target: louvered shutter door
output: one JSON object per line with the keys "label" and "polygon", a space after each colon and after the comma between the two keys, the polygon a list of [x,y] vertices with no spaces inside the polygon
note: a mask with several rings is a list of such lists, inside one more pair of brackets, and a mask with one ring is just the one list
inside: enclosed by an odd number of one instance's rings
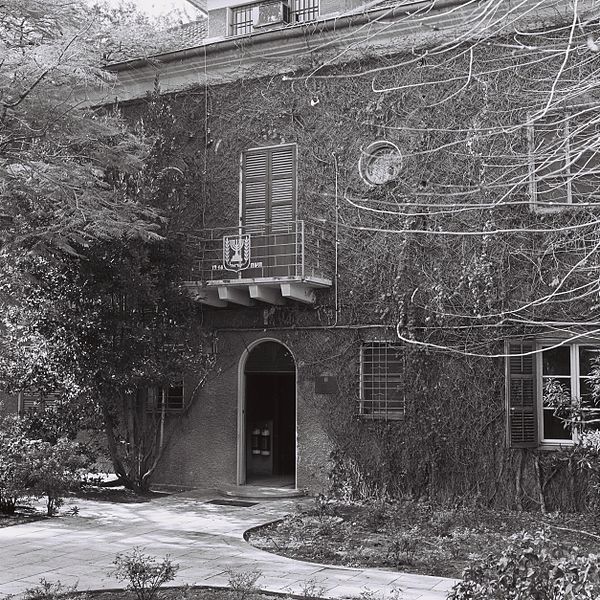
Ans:
{"label": "louvered shutter door", "polygon": [[270,222],[272,233],[284,232],[290,232],[294,218],[296,176],[295,172],[296,158],[296,147],[291,145],[271,149],[270,156],[270,173],[271,185],[268,221]]}
{"label": "louvered shutter door", "polygon": [[242,167],[242,223],[245,232],[251,233],[264,234],[266,230],[268,193],[268,149],[256,149],[244,152]]}
{"label": "louvered shutter door", "polygon": [[538,437],[536,377],[536,360],[534,352],[536,346],[531,342],[511,342],[506,343],[506,385],[507,407],[507,434],[509,446],[513,448],[532,448],[539,446]]}

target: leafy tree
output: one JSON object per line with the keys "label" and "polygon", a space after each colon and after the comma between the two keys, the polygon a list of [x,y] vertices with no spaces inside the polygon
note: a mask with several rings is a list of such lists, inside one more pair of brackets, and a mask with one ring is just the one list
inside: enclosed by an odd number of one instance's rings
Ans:
{"label": "leafy tree", "polygon": [[189,371],[197,373],[200,380],[210,366],[195,306],[184,290],[175,284],[182,279],[185,262],[178,244],[167,242],[147,244],[141,241],[121,240],[77,248],[80,258],[64,255],[61,259],[27,255],[14,262],[10,274],[0,285],[0,296],[14,298],[18,292],[20,301],[4,306],[5,334],[1,340],[0,367],[4,388],[14,390],[29,388],[59,392],[62,398],[60,412],[31,417],[29,425],[45,428],[47,440],[57,439],[61,435],[71,435],[79,427],[86,426],[105,430],[108,449],[115,469],[125,486],[142,491],[146,490],[174,426],[172,420],[165,424],[165,412],[146,410],[147,388],[167,385]]}
{"label": "leafy tree", "polygon": [[[124,176],[133,176],[142,169],[148,149],[147,141],[130,131],[117,114],[99,114],[86,105],[86,89],[110,86],[111,77],[102,67],[108,60],[153,52],[174,42],[172,36],[159,34],[151,22],[136,14],[128,4],[114,11],[101,4],[91,8],[82,0],[65,3],[61,0],[8,0],[0,6],[0,173],[0,213],[2,220],[0,239],[5,253],[16,245],[39,251],[51,247],[74,253],[73,244],[85,244],[92,240],[123,236],[149,238],[155,236],[157,212],[136,202],[123,182]],[[138,36],[131,36],[132,31],[140,32]]]}

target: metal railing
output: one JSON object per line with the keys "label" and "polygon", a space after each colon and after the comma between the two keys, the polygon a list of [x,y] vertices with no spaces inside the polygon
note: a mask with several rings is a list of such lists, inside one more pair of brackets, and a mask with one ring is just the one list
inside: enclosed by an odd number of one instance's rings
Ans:
{"label": "metal railing", "polygon": [[300,220],[285,222],[262,228],[255,226],[245,228],[241,227],[217,228],[202,230],[196,235],[186,236],[189,251],[194,259],[190,279],[204,282],[241,279],[251,279],[277,277],[309,277],[332,278],[334,259],[334,235],[332,229],[325,223]]}

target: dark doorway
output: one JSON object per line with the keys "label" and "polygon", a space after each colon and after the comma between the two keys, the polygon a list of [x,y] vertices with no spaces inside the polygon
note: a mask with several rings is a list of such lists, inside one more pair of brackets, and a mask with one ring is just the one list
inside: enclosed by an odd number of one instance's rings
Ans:
{"label": "dark doorway", "polygon": [[276,342],[268,341],[260,344],[251,351],[246,361],[245,372],[246,483],[295,487],[296,446],[296,433],[295,364],[292,356],[284,346]]}

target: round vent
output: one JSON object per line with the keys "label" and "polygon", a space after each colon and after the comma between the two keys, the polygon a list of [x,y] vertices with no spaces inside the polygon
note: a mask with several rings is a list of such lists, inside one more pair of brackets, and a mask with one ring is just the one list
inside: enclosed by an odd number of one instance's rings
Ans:
{"label": "round vent", "polygon": [[382,185],[398,178],[402,167],[402,156],[398,147],[394,144],[388,141],[378,141],[369,145],[362,153],[359,163],[359,172],[363,180],[370,185]]}

